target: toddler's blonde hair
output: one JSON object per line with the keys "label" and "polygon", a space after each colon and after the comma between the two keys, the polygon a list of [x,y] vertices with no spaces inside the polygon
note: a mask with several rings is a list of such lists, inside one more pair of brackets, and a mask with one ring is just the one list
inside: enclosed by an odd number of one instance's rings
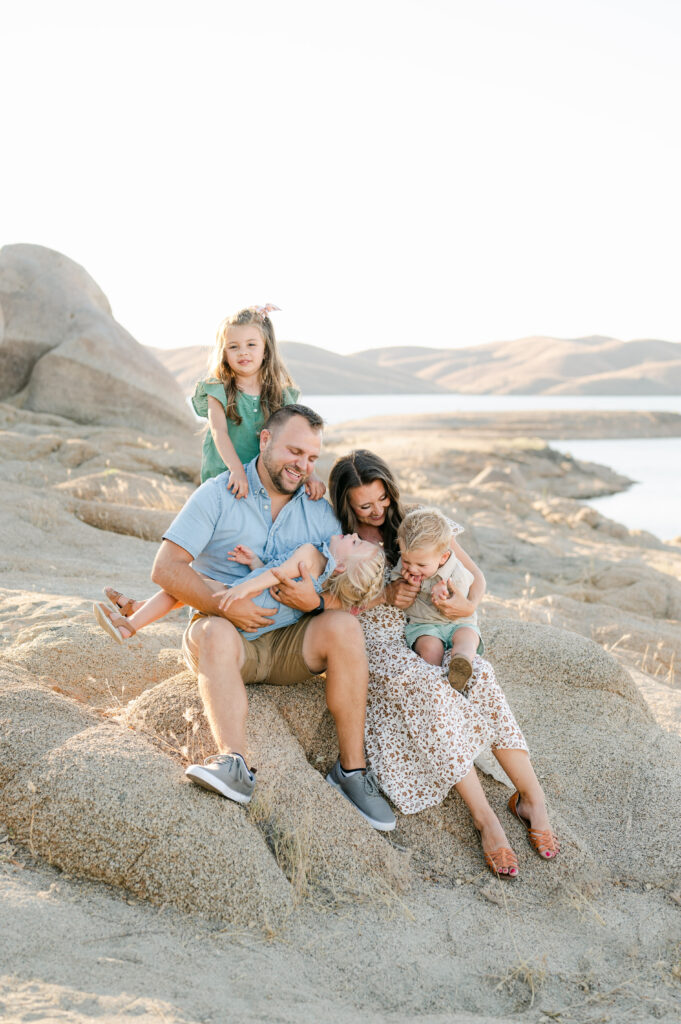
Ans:
{"label": "toddler's blonde hair", "polygon": [[384,587],[385,557],[383,550],[376,544],[375,552],[367,557],[350,557],[341,572],[333,574],[326,581],[324,589],[335,596],[340,602],[343,609],[360,608],[365,607],[380,594]]}
{"label": "toddler's blonde hair", "polygon": [[414,510],[406,515],[398,529],[397,538],[405,552],[420,549],[436,551],[442,553],[449,548],[452,534],[452,527],[446,518],[438,509],[426,507]]}
{"label": "toddler's blonde hair", "polygon": [[226,389],[226,416],[238,425],[243,421],[236,408],[238,389],[226,357],[226,348],[228,341],[228,331],[230,327],[255,324],[261,333],[265,344],[265,348],[260,373],[261,390],[260,397],[262,412],[265,420],[283,405],[283,393],[286,388],[295,386],[279,354],[273,325],[269,316],[254,307],[248,307],[224,319],[219,326],[214,347],[209,360],[209,376],[220,380]]}

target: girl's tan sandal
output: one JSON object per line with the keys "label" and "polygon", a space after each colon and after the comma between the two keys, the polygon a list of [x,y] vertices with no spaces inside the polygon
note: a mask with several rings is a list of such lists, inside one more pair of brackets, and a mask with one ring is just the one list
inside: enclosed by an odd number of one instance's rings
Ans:
{"label": "girl's tan sandal", "polygon": [[[136,631],[129,621],[129,620],[107,608],[102,602],[98,602],[93,605],[93,612],[98,623],[107,634],[118,643],[123,643],[135,635]],[[121,627],[128,631],[130,635],[125,637],[120,633]]]}
{"label": "girl's tan sandal", "polygon": [[550,829],[546,830],[538,830],[532,828],[530,822],[519,813],[517,809],[517,805],[520,798],[520,794],[517,790],[510,799],[508,803],[508,810],[524,825],[527,830],[530,844],[543,859],[552,859],[557,855],[560,850],[560,846],[556,836]]}
{"label": "girl's tan sandal", "polygon": [[127,617],[134,612],[135,601],[124,596],[124,595],[112,588],[107,586],[102,589],[108,599],[121,615]]}
{"label": "girl's tan sandal", "polygon": [[518,861],[514,852],[509,847],[502,847],[488,853],[484,853],[486,863],[492,872],[501,878],[515,878],[518,874]]}

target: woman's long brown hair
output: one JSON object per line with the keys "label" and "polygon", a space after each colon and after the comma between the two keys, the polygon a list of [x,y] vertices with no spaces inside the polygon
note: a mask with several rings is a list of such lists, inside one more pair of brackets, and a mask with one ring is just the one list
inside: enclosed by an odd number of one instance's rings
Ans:
{"label": "woman's long brown hair", "polygon": [[341,522],[344,533],[358,532],[361,526],[350,504],[349,493],[351,489],[378,481],[382,483],[390,500],[390,504],[386,511],[386,518],[381,530],[384,549],[388,562],[394,565],[399,557],[399,549],[397,543],[397,531],[405,513],[400,499],[399,488],[391,471],[382,458],[369,450],[359,449],[338,458],[332,467],[329,478],[329,495],[336,514]]}

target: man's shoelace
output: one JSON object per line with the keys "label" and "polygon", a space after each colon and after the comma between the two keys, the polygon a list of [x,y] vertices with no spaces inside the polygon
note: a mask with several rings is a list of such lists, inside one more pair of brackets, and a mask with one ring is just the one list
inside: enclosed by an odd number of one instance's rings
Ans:
{"label": "man's shoelace", "polygon": [[212,763],[225,764],[232,762],[236,764],[240,778],[246,777],[252,782],[256,772],[255,768],[248,768],[239,756],[228,754],[216,754],[204,759],[204,766]]}
{"label": "man's shoelace", "polygon": [[367,771],[363,778],[364,778],[364,787],[366,792],[370,795],[378,795],[378,787],[376,777],[372,771]]}
{"label": "man's shoelace", "polygon": [[232,761],[236,761],[238,760],[235,755],[227,754],[217,754],[215,755],[211,755],[204,759],[204,765],[207,765],[211,763],[215,763],[226,764]]}

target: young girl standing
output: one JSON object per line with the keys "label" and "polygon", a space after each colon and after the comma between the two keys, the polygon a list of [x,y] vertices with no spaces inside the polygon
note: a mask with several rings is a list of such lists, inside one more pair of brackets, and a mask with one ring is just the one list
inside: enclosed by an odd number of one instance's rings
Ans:
{"label": "young girl standing", "polygon": [[[279,353],[273,326],[269,314],[279,308],[271,304],[245,308],[223,320],[219,327],[209,363],[210,377],[197,383],[192,403],[197,414],[208,419],[209,428],[203,440],[201,482],[229,471],[229,480],[226,485],[236,498],[243,498],[249,493],[244,465],[259,455],[259,434],[267,418],[279,408],[296,402],[300,393],[293,383]],[[146,601],[134,601],[108,586],[103,591],[120,614],[112,613],[102,602],[94,604],[94,613],[98,622],[111,636],[113,627],[119,639],[128,639],[140,628],[155,621],[182,604],[162,590]],[[322,481],[312,474],[304,486],[312,501],[322,498],[326,489]],[[122,618],[136,616],[128,629]]]}
{"label": "young girl standing", "polygon": [[[222,321],[218,329],[215,345],[209,363],[209,377],[197,383],[192,403],[197,414],[208,419],[209,428],[204,439],[202,455],[201,482],[230,470],[228,487],[237,499],[247,496],[248,487],[244,466],[259,454],[259,434],[266,419],[279,408],[297,402],[300,393],[293,383],[281,359],[269,313],[278,310],[277,306],[269,305],[245,308]],[[325,493],[324,484],[313,475],[306,486],[307,493],[315,501]]]}

